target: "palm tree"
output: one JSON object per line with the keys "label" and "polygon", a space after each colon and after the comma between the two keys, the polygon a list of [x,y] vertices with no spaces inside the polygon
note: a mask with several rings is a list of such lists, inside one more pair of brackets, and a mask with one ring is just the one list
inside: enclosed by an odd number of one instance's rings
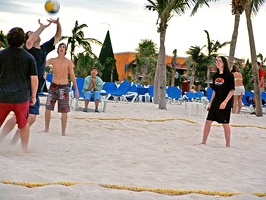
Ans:
{"label": "palm tree", "polygon": [[85,24],[84,24],[79,25],[77,20],[75,23],[75,24],[74,28],[72,30],[72,35],[70,36],[62,36],[61,40],[59,41],[67,39],[67,48],[70,44],[70,49],[71,59],[74,63],[75,65],[77,62],[77,58],[75,55],[75,51],[76,47],[82,47],[86,53],[91,56],[95,58],[98,57],[92,52],[91,43],[95,44],[102,45],[102,43],[96,39],[92,38],[86,38],[82,29],[88,26]]}
{"label": "palm tree", "polygon": [[242,0],[232,0],[232,14],[235,15],[234,28],[232,35],[228,60],[230,68],[233,66],[234,62],[234,58],[236,46],[238,34],[238,30],[240,21],[240,17],[244,10],[242,3]]}
{"label": "palm tree", "polygon": [[208,5],[206,0],[201,0],[196,1],[192,0],[158,0],[154,1],[152,0],[148,0],[149,4],[145,6],[148,10],[152,11],[156,11],[158,15],[157,24],[158,26],[157,31],[160,35],[160,44],[158,57],[158,61],[156,69],[154,85],[154,103],[159,104],[159,109],[166,109],[166,100],[165,96],[166,88],[166,71],[165,48],[165,43],[166,31],[168,24],[167,24],[172,17],[175,12],[178,16],[184,13],[187,8],[190,8],[190,4],[195,4],[192,14],[196,13],[197,10],[200,5],[204,4]]}
{"label": "palm tree", "polygon": [[127,69],[129,71],[131,71],[132,79],[133,81],[138,82],[141,74],[141,78],[140,82],[142,85],[149,84],[153,84],[154,70],[156,66],[157,62],[157,57],[156,59],[157,53],[157,45],[152,40],[148,39],[142,39],[137,48],[136,49],[137,53],[134,60],[129,63]]}
{"label": "palm tree", "polygon": [[261,66],[264,65],[265,61],[266,63],[266,58],[264,58],[264,57],[260,52],[257,56],[257,58],[261,59],[260,60]]}
{"label": "palm tree", "polygon": [[95,66],[98,68],[98,75],[101,76],[102,76],[102,72],[103,68],[98,58],[94,58],[89,55],[86,53],[78,53],[77,58],[77,62],[75,68],[75,73],[76,77],[82,77],[84,78],[89,75],[92,67]]}
{"label": "palm tree", "polygon": [[216,64],[215,63],[214,59],[203,54],[202,52],[203,46],[202,48],[198,46],[191,46],[187,52],[186,50],[186,54],[190,55],[186,61],[186,63],[185,63],[188,68],[188,70],[190,77],[190,89],[192,85],[194,85],[195,78],[196,72],[197,72],[199,68],[208,66],[212,65]]}
{"label": "palm tree", "polygon": [[247,91],[251,91],[254,87],[252,82],[253,78],[251,77],[253,76],[252,73],[252,65],[249,60],[250,59],[248,59],[245,64],[245,68],[244,66],[242,70],[243,79],[243,83],[245,87],[245,88]]}
{"label": "palm tree", "polygon": [[201,63],[205,56],[201,51],[204,48],[200,48],[199,46],[191,46],[187,52],[186,50],[186,54],[190,55],[187,59],[185,63],[185,65],[187,66],[188,74],[189,78],[190,76],[190,84],[189,88],[191,88],[193,84],[194,86],[195,76],[196,70],[198,66],[200,66]]}
{"label": "palm tree", "polygon": [[177,51],[175,48],[173,52],[173,57],[171,62],[172,66],[171,82],[171,86],[174,86],[175,84],[175,78],[176,68],[178,64],[176,61],[177,55]]}
{"label": "palm tree", "polygon": [[[218,50],[222,48],[228,44],[230,44],[230,42],[228,42],[220,43],[217,39],[216,41],[210,40],[210,38],[209,34],[207,30],[204,30],[207,36],[207,46],[205,46],[207,49],[207,55],[208,59],[213,60],[211,59],[215,59],[218,55],[217,54]],[[210,66],[207,66],[207,87],[209,87],[210,77]]]}
{"label": "palm tree", "polygon": [[[4,48],[8,47],[8,43],[6,37],[6,36],[2,30],[0,30],[0,34],[3,38],[2,47]],[[0,47],[1,49],[1,45]]]}
{"label": "palm tree", "polygon": [[251,12],[252,13],[256,14],[264,2],[263,0],[255,0],[251,1],[247,0],[243,0],[242,4],[244,8],[246,17],[247,28],[249,37],[249,41],[251,56],[252,66],[252,70],[254,81],[254,95],[256,107],[256,116],[263,116],[260,91],[259,84],[258,75],[257,60],[255,43],[253,31],[251,16]]}

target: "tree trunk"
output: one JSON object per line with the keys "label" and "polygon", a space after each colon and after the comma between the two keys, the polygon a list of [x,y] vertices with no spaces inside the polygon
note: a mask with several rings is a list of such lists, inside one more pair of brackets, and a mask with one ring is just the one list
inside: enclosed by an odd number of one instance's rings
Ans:
{"label": "tree trunk", "polygon": [[[162,29],[160,33],[160,45],[158,59],[157,67],[156,72],[157,70],[159,71],[158,76],[158,83],[159,89],[158,87],[159,99],[159,109],[165,109],[166,111],[166,95],[165,97],[166,89],[166,68],[165,43],[166,29]],[[155,95],[155,90],[154,93]]]}
{"label": "tree trunk", "polygon": [[210,66],[207,66],[207,86],[209,89],[210,86],[210,82],[209,84],[210,80]]}
{"label": "tree trunk", "polygon": [[113,79],[113,71],[111,71],[111,79],[110,77],[112,83],[113,81],[114,83]]}
{"label": "tree trunk", "polygon": [[234,62],[234,58],[236,46],[238,34],[239,25],[240,21],[240,16],[241,16],[239,12],[239,11],[236,10],[234,25],[234,28],[231,41],[229,55],[228,62],[229,60],[229,65],[230,69],[232,69]]}
{"label": "tree trunk", "polygon": [[195,82],[195,76],[196,68],[194,65],[192,68],[191,78],[190,76],[190,82],[189,89],[191,89]]}
{"label": "tree trunk", "polygon": [[248,0],[247,3],[245,7],[245,12],[246,16],[247,26],[249,38],[250,48],[252,64],[252,70],[254,81],[254,94],[256,109],[256,116],[263,116],[261,98],[259,84],[258,73],[257,60],[255,44],[254,36],[253,31],[251,16],[251,6],[252,6]]}
{"label": "tree trunk", "polygon": [[154,82],[154,102],[155,104],[159,104],[159,56],[158,54],[158,59],[155,73]]}
{"label": "tree trunk", "polygon": [[174,53],[174,55],[171,63],[172,65],[172,71],[171,82],[171,86],[175,86],[175,76],[177,64],[176,61],[177,55],[176,48],[173,53]]}

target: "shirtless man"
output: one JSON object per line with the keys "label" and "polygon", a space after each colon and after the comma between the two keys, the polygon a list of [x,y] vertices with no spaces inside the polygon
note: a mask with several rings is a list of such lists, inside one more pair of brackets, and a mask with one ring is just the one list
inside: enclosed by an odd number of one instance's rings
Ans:
{"label": "shirtless man", "polygon": [[49,128],[51,116],[51,110],[54,110],[55,103],[58,101],[58,111],[62,114],[61,122],[62,132],[63,137],[66,135],[67,113],[70,112],[69,103],[69,93],[68,74],[69,74],[72,82],[76,90],[75,98],[79,98],[78,88],[76,82],[76,80],[73,68],[74,67],[73,62],[65,57],[66,52],[67,48],[65,43],[60,43],[57,50],[58,57],[50,59],[46,61],[46,66],[52,65],[54,74],[52,82],[48,92],[49,93],[47,98],[45,114],[45,128],[44,132],[49,132]]}

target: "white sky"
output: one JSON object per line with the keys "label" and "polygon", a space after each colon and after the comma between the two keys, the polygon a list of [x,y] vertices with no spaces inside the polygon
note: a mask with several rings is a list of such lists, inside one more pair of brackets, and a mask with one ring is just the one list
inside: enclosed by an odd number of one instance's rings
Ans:
{"label": "white sky", "polygon": [[[157,17],[156,13],[146,10],[145,5],[149,2],[145,0],[63,0],[59,1],[61,7],[59,12],[55,15],[47,14],[44,8],[45,0],[36,0],[32,1],[24,0],[0,0],[0,29],[6,33],[12,28],[16,26],[22,27],[26,31],[30,30],[33,31],[38,28],[38,21],[39,17],[44,23],[47,18],[60,18],[64,36],[70,36],[76,20],[81,24],[87,24],[89,28],[84,28],[85,37],[94,38],[103,42],[107,31],[109,28],[114,53],[130,51],[135,51],[141,39],[150,39],[157,44],[159,49],[159,37],[156,24]],[[205,6],[199,9],[193,17],[189,17],[191,10],[188,10],[186,14],[182,16],[175,16],[170,20],[166,35],[166,41],[165,46],[167,55],[172,55],[173,50],[176,49],[179,57],[186,57],[185,52],[192,46],[202,46],[206,44],[207,40],[205,29],[209,32],[211,40],[217,40],[221,43],[231,40],[234,22],[234,17],[231,13],[230,0],[222,0],[219,2],[211,3],[209,8]],[[265,34],[263,27],[266,17],[266,6],[263,6],[257,15],[252,18],[253,28],[255,39],[256,53],[262,53],[266,58],[266,48]],[[235,56],[239,58],[250,58],[250,53],[248,34],[246,28],[246,24],[245,13],[241,18],[238,39]],[[42,41],[48,40],[55,34],[56,26],[53,24],[41,34]],[[229,55],[229,45],[218,52]],[[99,55],[100,47],[92,45],[94,54]],[[48,58],[57,56],[56,51],[49,54]]]}

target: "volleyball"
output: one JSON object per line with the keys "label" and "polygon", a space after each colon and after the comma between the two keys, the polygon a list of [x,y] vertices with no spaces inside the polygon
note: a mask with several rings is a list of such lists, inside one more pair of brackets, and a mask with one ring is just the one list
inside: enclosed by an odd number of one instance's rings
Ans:
{"label": "volleyball", "polygon": [[60,8],[60,5],[58,1],[54,0],[48,0],[47,2],[46,0],[45,7],[44,5],[46,11],[49,13],[54,14],[58,12]]}

